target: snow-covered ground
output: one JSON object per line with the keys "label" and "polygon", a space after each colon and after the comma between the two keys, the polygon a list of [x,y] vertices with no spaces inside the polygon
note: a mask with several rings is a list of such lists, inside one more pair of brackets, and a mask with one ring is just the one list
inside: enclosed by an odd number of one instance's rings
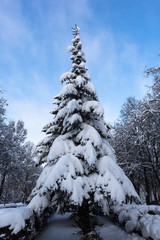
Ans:
{"label": "snow-covered ground", "polygon": [[[113,210],[119,221],[124,227],[118,226],[108,217],[96,217],[97,219],[96,231],[102,239],[107,240],[138,240],[147,239],[160,240],[160,206],[150,205],[144,205],[129,204],[121,206],[116,206]],[[59,215],[55,214],[51,217],[48,225],[37,238],[37,240],[80,240],[82,236],[81,229],[76,226],[72,218],[70,218],[71,214],[67,213],[63,215]],[[26,224],[26,220],[30,218],[33,214],[33,210],[30,205],[25,205],[27,206],[23,206],[8,208],[0,208],[0,228],[8,227],[12,232],[12,234],[16,234],[20,231],[25,228]],[[144,238],[134,233],[132,233],[136,231],[141,232]],[[5,239],[5,235],[0,235],[0,239]],[[3,231],[1,234],[5,234]]]}
{"label": "snow-covered ground", "polygon": [[78,240],[83,236],[79,233],[80,231],[80,229],[73,226],[73,222],[71,218],[70,219],[71,214],[69,213],[67,213],[63,215],[59,215],[55,214],[51,216],[48,226],[42,232],[39,236],[37,236],[36,240]]}
{"label": "snow-covered ground", "polygon": [[96,229],[100,236],[103,240],[144,240],[144,238],[143,238],[138,235],[134,233],[130,234],[125,232],[125,230],[119,226],[115,225],[112,220],[108,217],[98,217],[97,220],[98,220],[98,224],[102,225],[96,228]]}
{"label": "snow-covered ground", "polygon": [[25,206],[25,203],[24,205],[21,201],[20,203],[10,203],[4,204],[0,204],[0,208],[11,208],[14,207],[12,208],[17,207]]}
{"label": "snow-covered ground", "polygon": [[[59,215],[55,214],[51,217],[48,225],[42,233],[38,236],[37,236],[36,240],[80,240],[82,237],[81,229],[75,226],[74,222],[73,221],[70,217],[71,214],[68,213],[64,215]],[[145,239],[141,237],[136,234],[129,234],[125,232],[122,228],[114,224],[112,220],[108,217],[97,217],[97,222],[98,224],[96,228],[96,231],[103,240],[143,240]]]}

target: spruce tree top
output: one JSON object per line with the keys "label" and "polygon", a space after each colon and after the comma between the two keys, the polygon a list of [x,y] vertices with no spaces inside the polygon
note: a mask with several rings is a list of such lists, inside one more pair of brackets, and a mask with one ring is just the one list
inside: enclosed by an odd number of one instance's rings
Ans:
{"label": "spruce tree top", "polygon": [[68,48],[68,52],[71,52],[72,67],[70,72],[65,73],[61,76],[60,81],[65,84],[60,93],[55,98],[56,108],[52,110],[53,118],[52,122],[46,125],[43,129],[47,136],[39,142],[38,147],[39,156],[37,164],[46,163],[45,167],[37,182],[36,188],[35,186],[30,197],[31,200],[30,205],[34,210],[44,209],[49,206],[53,206],[59,211],[65,211],[72,210],[86,202],[91,210],[96,205],[100,207],[104,213],[108,213],[110,205],[126,202],[128,200],[140,200],[131,182],[125,175],[121,168],[117,165],[114,151],[108,141],[108,128],[104,120],[103,115],[104,111],[98,100],[95,88],[90,81],[90,76],[85,65],[86,60],[82,48],[82,44],[80,40],[79,33],[80,29],[75,25],[73,32],[74,38],[72,41],[73,45]]}

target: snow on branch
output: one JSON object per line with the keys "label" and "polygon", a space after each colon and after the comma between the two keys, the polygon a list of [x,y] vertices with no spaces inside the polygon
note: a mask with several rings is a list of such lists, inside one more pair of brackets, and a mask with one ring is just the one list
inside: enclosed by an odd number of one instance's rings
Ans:
{"label": "snow on branch", "polygon": [[98,101],[88,101],[84,103],[82,109],[82,111],[87,112],[91,112],[94,111],[92,112],[96,114],[100,117],[102,117],[104,113],[104,111],[102,107]]}
{"label": "snow on branch", "polygon": [[64,81],[72,79],[74,77],[74,73],[69,72],[65,72],[67,73],[62,74],[60,78],[60,82],[63,83]]}
{"label": "snow on branch", "polygon": [[12,230],[13,235],[14,234],[17,234],[19,231],[25,227],[25,220],[31,218],[29,217],[33,214],[29,207],[28,206],[24,206],[22,207],[14,208],[10,208],[0,209],[0,216],[2,220],[0,222],[0,228],[6,227],[8,226],[10,230]]}

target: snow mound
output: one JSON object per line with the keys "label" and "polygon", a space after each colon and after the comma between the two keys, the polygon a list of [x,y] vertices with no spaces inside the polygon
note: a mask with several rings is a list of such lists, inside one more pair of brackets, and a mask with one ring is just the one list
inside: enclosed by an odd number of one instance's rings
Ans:
{"label": "snow mound", "polygon": [[13,234],[17,234],[19,231],[25,227],[25,220],[30,218],[30,217],[33,213],[29,207],[28,206],[24,206],[22,207],[14,208],[10,208],[0,209],[0,218],[4,220],[1,220],[0,223],[0,228],[1,228],[9,226],[9,229],[14,231],[12,231]]}
{"label": "snow mound", "polygon": [[128,232],[138,231],[141,232],[142,236],[146,238],[151,238],[154,240],[159,240],[160,238],[160,206],[155,206],[153,205],[149,206],[145,205],[127,204],[128,205],[118,206],[114,207],[114,211],[118,216],[118,218],[119,222],[125,224],[125,230]]}

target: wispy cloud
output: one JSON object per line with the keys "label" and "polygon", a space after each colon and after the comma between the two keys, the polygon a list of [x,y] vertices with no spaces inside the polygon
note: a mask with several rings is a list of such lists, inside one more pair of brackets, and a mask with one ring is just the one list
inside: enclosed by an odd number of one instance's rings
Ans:
{"label": "wispy cloud", "polygon": [[49,112],[51,109],[51,108],[50,104],[40,104],[36,101],[30,100],[26,100],[10,102],[8,108],[8,112],[10,116],[12,116],[13,117],[9,119],[12,120],[16,120],[16,121],[20,119],[20,120],[24,121],[25,125],[26,130],[27,128],[28,134],[28,139],[32,141],[36,144],[40,139],[44,137],[44,133],[41,132],[43,127],[49,122],[50,122],[52,118],[51,114],[49,114]]}
{"label": "wispy cloud", "polygon": [[0,38],[6,43],[11,45],[12,44],[18,45],[20,47],[22,44],[23,46],[22,41],[31,39],[31,32],[29,31],[24,23],[23,15],[21,11],[21,1],[17,0],[13,1],[9,0],[1,0],[0,3]]}
{"label": "wispy cloud", "polygon": [[144,62],[145,56],[140,55],[138,47],[136,44],[127,42],[124,37],[116,39],[114,33],[110,31],[110,32],[106,29],[102,29],[98,32],[95,32],[93,36],[85,34],[84,39],[85,50],[87,58],[87,62],[94,75],[98,78],[97,84],[106,83],[110,86],[114,86],[117,84],[125,84],[126,79],[128,77],[135,81],[136,85],[136,79],[134,78],[134,74],[137,78],[137,75],[141,76],[145,66]]}
{"label": "wispy cloud", "polygon": [[51,121],[52,117],[50,113],[54,106],[52,105],[53,99],[53,98],[57,93],[56,89],[53,88],[45,82],[45,77],[40,76],[38,73],[34,72],[32,75],[32,85],[28,84],[28,91],[23,93],[23,89],[19,87],[14,85],[14,84],[9,87],[7,92],[5,92],[4,96],[8,94],[8,104],[7,111],[8,119],[18,121],[19,119],[25,122],[25,127],[26,127],[28,131],[28,139],[36,143],[45,135],[41,132],[43,127],[49,122]]}
{"label": "wispy cloud", "polygon": [[52,109],[52,97],[57,94],[61,88],[59,78],[62,73],[69,70],[71,66],[69,55],[66,50],[67,46],[71,43],[71,27],[76,23],[81,27],[81,38],[83,47],[87,61],[86,65],[89,69],[93,82],[96,87],[100,101],[105,110],[105,118],[112,122],[118,117],[120,106],[128,96],[133,95],[139,98],[145,94],[145,90],[144,86],[149,81],[144,78],[144,68],[149,57],[145,51],[140,49],[139,45],[125,35],[116,33],[112,28],[108,28],[103,24],[96,24],[100,22],[95,13],[97,9],[93,9],[91,2],[87,0],[71,0],[67,1],[63,0],[58,1],[46,0],[23,1],[19,0],[0,0],[0,64],[1,68],[0,72],[1,80],[0,87],[6,91],[5,93],[9,103],[8,115],[13,119],[21,119],[24,121],[29,133],[29,138],[36,142],[40,136],[41,128],[49,121],[50,115],[48,112]]}
{"label": "wispy cloud", "polygon": [[94,32],[94,35],[88,34],[84,34],[84,47],[87,59],[87,66],[89,66],[89,71],[91,74],[92,80],[94,83],[98,92],[99,98],[103,107],[105,111],[105,119],[112,123],[118,119],[121,106],[128,96],[134,96],[140,100],[146,94],[147,90],[146,86],[149,82],[144,75],[144,70],[146,63],[147,56],[146,56],[145,52],[141,52],[138,45],[123,36],[117,39],[114,33],[104,28]]}

